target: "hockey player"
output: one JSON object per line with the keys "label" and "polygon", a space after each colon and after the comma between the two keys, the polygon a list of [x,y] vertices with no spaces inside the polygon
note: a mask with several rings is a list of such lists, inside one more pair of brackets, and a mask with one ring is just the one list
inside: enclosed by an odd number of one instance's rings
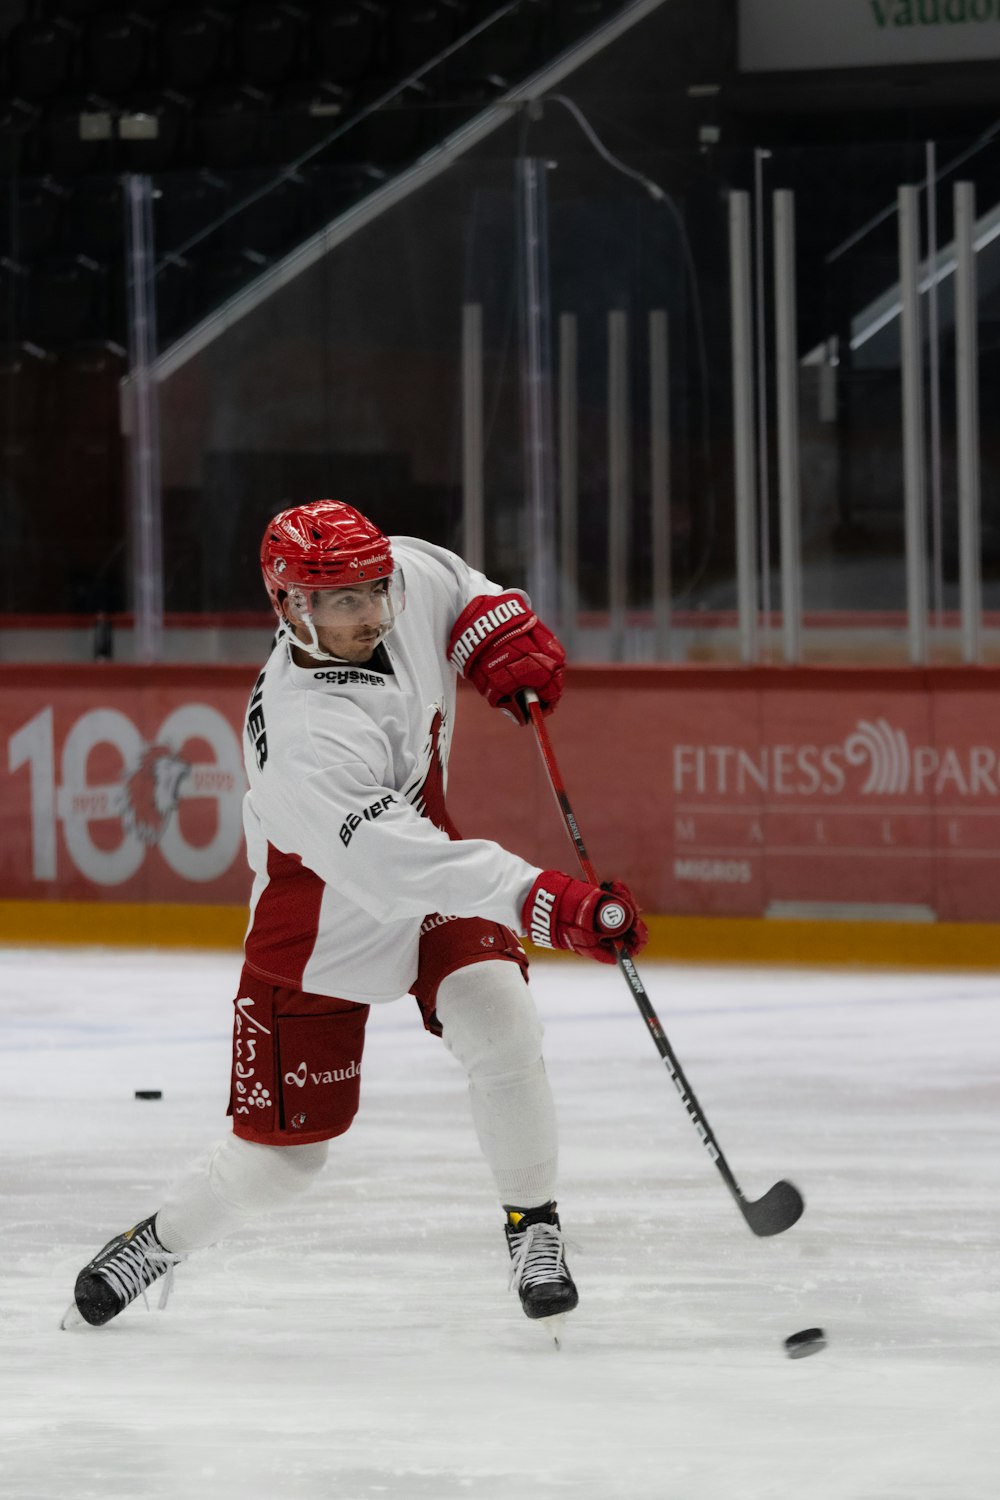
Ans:
{"label": "hockey player", "polygon": [[520,592],[501,589],[454,554],[411,537],[386,538],[369,520],[341,501],[323,500],[285,510],[267,526],[260,554],[265,585],[279,622],[275,645],[249,699],[244,742],[249,789],[244,804],[246,846],[254,877],[244,964],[235,1005],[230,1111],[233,1129],[170,1189],[156,1212],[110,1242],[80,1273],[65,1323],[106,1324],[180,1260],[294,1199],[320,1174],[332,1139],[348,1130],[358,1107],[365,1026],[370,1007],[412,993],[428,1030],[441,1038],[467,1072],[474,1125],[504,1211],[512,1279],[528,1318],[560,1317],[578,1303],[556,1210],[557,1126],[519,931],[538,944],[613,963],[617,943],[635,955],[647,936],[631,893],[620,883],[601,888],[531,864],[491,841],[459,838],[443,800],[458,673],[468,678],[490,703],[524,724],[523,690],[533,689],[546,713],[554,709],[562,692],[565,652]]}

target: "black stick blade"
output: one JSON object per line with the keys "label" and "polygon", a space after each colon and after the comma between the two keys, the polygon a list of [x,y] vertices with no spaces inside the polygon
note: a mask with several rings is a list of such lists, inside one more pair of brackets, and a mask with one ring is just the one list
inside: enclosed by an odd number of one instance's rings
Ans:
{"label": "black stick blade", "polygon": [[798,1221],[804,1212],[805,1204],[801,1194],[789,1181],[781,1180],[775,1184],[757,1201],[742,1200],[740,1205],[746,1221],[754,1234],[763,1237],[771,1236],[784,1232]]}

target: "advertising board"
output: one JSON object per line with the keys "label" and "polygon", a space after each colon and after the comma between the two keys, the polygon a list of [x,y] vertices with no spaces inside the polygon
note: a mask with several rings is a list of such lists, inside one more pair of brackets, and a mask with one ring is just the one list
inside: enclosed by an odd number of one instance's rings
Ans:
{"label": "advertising board", "polygon": [[1000,56],[1000,0],[739,0],[739,67],[746,72],[889,66],[985,60]]}
{"label": "advertising board", "polygon": [[[763,669],[576,668],[550,730],[580,825],[598,870],[634,884],[647,912],[680,915],[760,916],[846,908],[889,919],[990,923],[1000,916],[1000,696],[996,669]],[[0,900],[243,906],[251,888],[242,841],[243,733],[253,668],[97,667],[0,669]],[[451,813],[464,834],[494,838],[539,865],[575,868],[531,735],[492,711],[470,690],[462,689],[449,790]]]}

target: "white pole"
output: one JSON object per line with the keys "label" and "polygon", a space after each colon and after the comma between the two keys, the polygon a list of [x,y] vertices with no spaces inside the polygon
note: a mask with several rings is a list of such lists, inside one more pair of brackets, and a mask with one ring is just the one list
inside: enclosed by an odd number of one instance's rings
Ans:
{"label": "white pole", "polygon": [[734,416],[734,460],[737,586],[740,653],[742,662],[752,663],[758,660],[758,627],[757,562],[756,551],[753,346],[750,283],[749,199],[745,192],[731,192],[729,200],[731,324]]}
{"label": "white pole", "polygon": [[672,608],[670,482],[669,343],[667,310],[657,309],[649,312],[650,412],[650,488],[653,604],[656,660],[669,660],[671,655]]}
{"label": "white pole", "polygon": [[771,621],[770,539],[770,483],[768,445],[767,333],[767,310],[766,306],[763,162],[771,156],[770,151],[757,148],[754,153],[755,266],[757,442],[760,589],[761,629],[765,650],[769,644]]}
{"label": "white pole", "polygon": [[912,663],[923,664],[927,659],[927,613],[926,492],[924,452],[924,415],[922,381],[922,348],[919,294],[919,225],[917,188],[908,184],[898,189],[900,283],[901,293],[901,362],[903,411],[905,541],[909,650]]}
{"label": "white pole", "polygon": [[628,361],[628,329],[626,311],[613,310],[608,312],[608,431],[609,487],[608,573],[612,660],[624,660],[628,599],[629,530],[631,511],[630,480]]}
{"label": "white pole", "polygon": [[483,434],[482,306],[474,303],[462,307],[462,396],[463,462],[463,519],[462,552],[465,559],[471,566],[481,570],[484,563],[484,481]]}
{"label": "white pole", "polygon": [[156,301],[153,278],[154,256],[152,208],[152,179],[146,174],[127,174],[125,180],[125,216],[127,268],[127,315],[130,372],[123,398],[128,404],[127,426],[131,439],[131,491],[129,501],[132,524],[133,603],[135,624],[135,655],[138,662],[149,663],[162,660],[164,619],[162,514],[162,490],[158,387],[153,371],[156,354]]}
{"label": "white pole", "polygon": [[551,396],[550,299],[548,265],[546,162],[524,157],[516,164],[521,206],[522,322],[522,397],[530,544],[528,564],[528,587],[534,608],[542,619],[553,619],[556,607],[554,465]]}
{"label": "white pole", "polygon": [[577,640],[579,599],[578,558],[579,461],[578,456],[577,321],[575,313],[562,313],[559,320],[559,362],[560,370],[559,405],[560,541],[561,613],[561,636],[569,657],[574,656]]}
{"label": "white pole", "polygon": [[783,655],[786,663],[800,662],[802,653],[802,591],[800,525],[800,445],[795,260],[795,200],[792,191],[780,190],[774,193],[774,268],[777,388],[777,419]]}
{"label": "white pole", "polygon": [[982,656],[980,517],[980,433],[978,371],[977,284],[974,244],[975,216],[975,185],[970,182],[954,183],[956,360],[957,394],[959,568],[962,659],[977,664]]}
{"label": "white pole", "polygon": [[932,140],[926,143],[926,185],[927,262],[930,274],[927,300],[928,328],[929,468],[931,487],[930,510],[931,536],[931,568],[934,625],[939,629],[943,622],[943,518],[941,437],[940,343],[937,259],[937,199],[936,146]]}

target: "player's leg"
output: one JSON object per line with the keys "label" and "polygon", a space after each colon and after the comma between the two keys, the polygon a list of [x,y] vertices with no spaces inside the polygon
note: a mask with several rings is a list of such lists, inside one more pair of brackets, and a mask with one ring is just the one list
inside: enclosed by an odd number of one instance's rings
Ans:
{"label": "player's leg", "polygon": [[502,1203],[538,1208],[555,1197],[558,1163],[558,1140],[554,1102],[542,1055],[542,1028],[531,992],[517,964],[495,960],[467,965],[444,977],[437,990],[436,1011],[445,1044],[467,1072],[474,1127]]}
{"label": "player's leg", "polygon": [[155,1216],[156,1236],[164,1248],[181,1258],[217,1242],[259,1217],[287,1207],[306,1190],[319,1175],[327,1159],[328,1141],[292,1146],[258,1144],[230,1134],[217,1143],[205,1157],[193,1163],[181,1177],[172,1184]]}
{"label": "player's leg", "polygon": [[184,1173],[168,1191],[159,1210],[110,1242],[78,1274],[73,1303],[62,1325],[67,1328],[83,1321],[97,1327],[111,1320],[160,1278],[167,1275],[160,1306],[164,1306],[171,1286],[173,1267],[194,1251],[216,1243],[254,1219],[290,1205],[315,1179],[325,1162],[328,1148],[326,1141],[291,1147],[255,1144],[229,1134]]}
{"label": "player's leg", "polygon": [[255,1218],[287,1207],[316,1179],[326,1160],[329,1140],[348,1129],[358,1108],[361,1060],[368,1007],[269,986],[244,973],[235,1009],[231,1106],[234,1130],[191,1166],[170,1189],[157,1212],[108,1243],[80,1273],[65,1326],[82,1321],[98,1326],[112,1319],[165,1273],[168,1289],[174,1265],[190,1253],[222,1239]]}
{"label": "player's leg", "polygon": [[567,1266],[555,1200],[558,1160],[558,1137],[554,1104],[542,1054],[542,1027],[526,978],[526,959],[514,935],[490,923],[462,920],[431,928],[422,941],[420,975],[415,991],[429,1029],[436,1031],[467,1072],[474,1127],[505,1213],[505,1230],[512,1263],[512,1279],[528,1317],[547,1318],[575,1308],[578,1295]]}

